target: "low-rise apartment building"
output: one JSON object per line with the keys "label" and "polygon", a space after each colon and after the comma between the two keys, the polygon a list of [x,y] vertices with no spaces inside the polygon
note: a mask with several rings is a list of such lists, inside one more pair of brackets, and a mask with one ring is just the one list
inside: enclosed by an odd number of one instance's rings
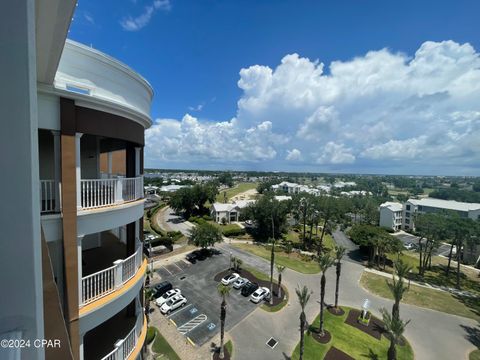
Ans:
{"label": "low-rise apartment building", "polygon": [[400,230],[402,228],[403,218],[403,206],[401,203],[393,202],[386,202],[380,205],[380,219],[379,223],[381,227],[387,228],[396,231]]}

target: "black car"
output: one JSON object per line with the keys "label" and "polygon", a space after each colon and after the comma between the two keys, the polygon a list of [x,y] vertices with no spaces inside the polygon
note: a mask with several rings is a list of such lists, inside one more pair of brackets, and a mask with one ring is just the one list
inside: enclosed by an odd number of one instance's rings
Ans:
{"label": "black car", "polygon": [[153,288],[153,294],[154,298],[157,298],[161,296],[165,293],[173,288],[172,284],[170,282],[166,281],[160,283],[155,285]]}
{"label": "black car", "polygon": [[186,255],[186,260],[187,260],[191,263],[196,263],[197,258],[197,254],[194,252],[190,253]]}
{"label": "black car", "polygon": [[248,297],[249,296],[259,288],[259,286],[257,283],[253,283],[249,282],[242,287],[241,294],[246,297]]}

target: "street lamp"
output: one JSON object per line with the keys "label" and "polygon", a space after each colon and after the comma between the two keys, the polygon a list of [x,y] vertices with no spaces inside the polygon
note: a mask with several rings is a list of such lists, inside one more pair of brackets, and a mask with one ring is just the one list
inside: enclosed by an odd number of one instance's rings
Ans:
{"label": "street lamp", "polygon": [[410,288],[411,278],[412,270],[409,270],[409,274],[408,285],[408,291]]}
{"label": "street lamp", "polygon": [[232,268],[232,253],[230,250],[229,268],[230,271]]}

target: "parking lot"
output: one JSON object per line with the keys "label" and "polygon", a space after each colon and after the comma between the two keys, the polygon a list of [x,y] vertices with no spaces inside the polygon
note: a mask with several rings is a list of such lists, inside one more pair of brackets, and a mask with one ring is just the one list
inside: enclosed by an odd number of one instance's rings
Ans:
{"label": "parking lot", "polygon": [[[416,245],[418,244],[419,237],[416,236],[411,234],[405,233],[401,233],[399,234],[395,234],[393,235],[404,243],[402,244],[412,243]],[[450,247],[446,244],[442,244],[435,250],[434,254],[437,255],[447,255],[450,249]]]}
{"label": "parking lot", "polygon": [[[178,287],[189,302],[184,306],[166,317],[177,327],[178,335],[186,337],[196,345],[202,345],[220,331],[220,309],[221,299],[217,291],[218,282],[214,281],[214,276],[229,267],[229,255],[221,253],[192,264],[185,260],[180,260],[162,267],[157,270],[163,281],[170,281],[174,288]],[[232,287],[230,294],[227,298],[226,332],[249,314],[258,306],[249,301],[249,297],[243,297],[240,292]],[[154,304],[155,311],[160,311]]]}

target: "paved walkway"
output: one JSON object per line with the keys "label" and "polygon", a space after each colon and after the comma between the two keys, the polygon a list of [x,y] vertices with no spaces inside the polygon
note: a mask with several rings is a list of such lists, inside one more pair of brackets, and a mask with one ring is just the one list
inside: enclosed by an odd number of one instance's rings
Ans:
{"label": "paved walkway", "polygon": [[[312,322],[319,312],[319,275],[306,275],[287,269],[284,273],[282,281],[286,286],[290,294],[290,300],[288,305],[278,313],[270,313],[258,309],[231,330],[230,334],[234,342],[235,360],[268,359],[287,359],[293,351],[299,340],[299,333],[298,329],[300,308],[296,299],[295,287],[306,285],[314,292],[306,309],[307,321]],[[469,352],[475,348],[468,337],[478,327],[478,323],[473,320],[417,307],[410,305],[402,304],[400,310],[403,319],[412,319],[406,330],[406,335],[415,352],[415,358],[423,360],[434,359],[467,359]],[[359,285],[359,280],[364,269],[362,265],[349,261],[343,262],[340,289],[340,303],[344,305],[359,308],[366,297],[371,300],[371,310],[375,315],[380,316],[379,310],[382,306],[391,309],[392,301],[370,294]],[[239,256],[246,263],[268,273],[269,269],[269,263],[263,259],[238,249],[228,244],[223,243],[218,246],[227,251],[231,251],[234,256]],[[327,273],[327,290],[326,303],[333,303],[335,276],[335,271],[331,268]],[[271,336],[280,342],[274,349],[268,348],[265,344]]]}

